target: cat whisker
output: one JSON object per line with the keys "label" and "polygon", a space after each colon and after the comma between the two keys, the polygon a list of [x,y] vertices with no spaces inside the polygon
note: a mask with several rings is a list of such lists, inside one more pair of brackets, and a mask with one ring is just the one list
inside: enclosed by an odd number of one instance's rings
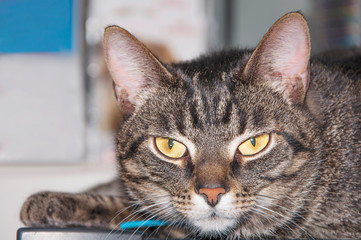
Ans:
{"label": "cat whisker", "polygon": [[[283,224],[284,223],[280,221],[280,220],[273,216],[266,213],[259,209],[254,208],[253,207],[252,212],[259,215],[263,217],[269,221],[277,222],[278,223],[282,225],[279,225],[283,228],[284,228]],[[289,229],[294,232],[294,230],[287,226],[285,226]],[[271,230],[269,231],[273,233],[273,230]]]}
{"label": "cat whisker", "polygon": [[138,204],[133,204],[127,207],[117,211],[115,214],[115,215],[112,219],[109,224],[111,224],[111,221],[112,223],[115,219],[116,218],[121,214],[125,212],[125,211],[130,209],[130,208],[138,206],[136,205]]}
{"label": "cat whisker", "polygon": [[[171,230],[172,232],[175,227],[176,231],[177,231],[183,226],[185,225],[183,224],[187,222],[187,218],[186,220],[185,216],[181,216],[181,218],[174,222],[172,222],[165,228],[167,229],[172,228],[169,231],[169,232],[166,239],[168,239],[170,234],[171,234]],[[192,234],[192,233],[193,232],[189,231],[190,232],[183,237],[186,238]]]}
{"label": "cat whisker", "polygon": [[[144,216],[151,213],[151,211],[144,211],[155,206],[162,205],[162,204],[166,204],[166,202],[160,202],[162,203],[153,204],[148,206],[141,209],[138,209],[134,212],[133,212],[125,218],[118,224],[115,227],[120,226],[121,223],[128,221],[132,221],[140,219]],[[125,229],[119,229],[115,232],[121,231],[120,233],[121,235],[124,230]],[[136,216],[141,213],[143,213],[139,216]],[[154,211],[156,211],[155,209]]]}
{"label": "cat whisker", "polygon": [[[134,207],[138,204],[133,204],[123,209],[116,212],[114,217],[111,220],[109,224],[110,226],[112,222],[121,214],[132,207]],[[116,224],[104,239],[105,240],[111,235],[109,234],[112,234],[119,225]]]}
{"label": "cat whisker", "polygon": [[[168,217],[171,216],[176,212],[172,209],[166,209],[168,208],[164,209],[167,210],[165,214],[162,214],[161,218],[160,218],[161,220],[166,222],[170,222],[171,218]],[[151,235],[153,235],[157,234],[158,230],[162,227],[164,226],[158,226],[148,237],[147,235],[147,239],[150,238]],[[147,227],[144,231],[145,232],[151,227]],[[158,216],[158,213],[157,214]]]}
{"label": "cat whisker", "polygon": [[287,212],[288,212],[297,216],[301,218],[306,221],[306,219],[304,217],[297,213],[292,211],[287,208],[274,203],[269,202],[260,200],[258,200],[260,199],[256,200],[264,203],[267,203],[277,207],[281,208]]}
{"label": "cat whisker", "polygon": [[[136,221],[140,219],[143,219],[141,218],[147,214],[148,213],[143,213],[142,215],[138,216],[134,215],[131,219],[128,220],[130,221]],[[120,232],[119,234],[121,234],[127,229],[117,229],[116,233],[117,231],[117,233]],[[121,224],[122,223],[117,224],[120,226]],[[143,221],[145,221],[144,219]]]}
{"label": "cat whisker", "polygon": [[150,209],[156,206],[163,205],[167,205],[168,202],[159,202],[161,203],[157,203],[143,207],[143,206],[138,209],[134,212],[133,212],[120,222],[120,224],[126,221],[129,221],[134,220],[134,216],[140,213],[142,213],[144,214],[140,216],[145,216],[143,215],[149,213],[148,210],[149,209]]}
{"label": "cat whisker", "polygon": [[276,198],[265,195],[260,194],[256,193],[255,195],[268,198],[273,199],[277,200],[276,199]]}
{"label": "cat whisker", "polygon": [[283,215],[277,212],[265,207],[258,205],[255,206],[266,210],[267,211],[271,212],[278,215],[283,218],[287,221],[293,224],[303,231],[306,235],[307,235],[312,239],[314,239],[305,229],[300,226],[295,222],[293,220],[289,219]]}
{"label": "cat whisker", "polygon": [[[312,201],[317,201],[319,200],[311,199],[305,199],[297,197],[293,197],[293,198],[289,196],[281,196],[284,198],[292,200],[296,200],[307,201],[311,202]],[[280,198],[276,198],[264,195],[258,194],[254,194],[258,196],[267,198],[273,200],[283,200]],[[309,193],[308,191],[307,193]]]}
{"label": "cat whisker", "polygon": [[[152,215],[144,219],[144,221],[138,228],[134,230],[133,234],[129,237],[129,240],[131,240],[131,239],[138,230],[145,224],[149,221],[155,218],[161,213],[165,211],[168,211],[168,209],[169,208],[165,207],[161,209],[160,210],[153,213],[152,214]],[[147,229],[149,228],[148,226]]]}
{"label": "cat whisker", "polygon": [[[143,200],[139,200],[129,201],[129,203],[137,204],[138,205],[142,205],[146,204],[153,203],[156,201],[152,199],[141,199]],[[157,201],[162,200],[162,199],[167,200],[169,198],[169,195],[159,195],[161,196],[157,196]],[[167,199],[163,199],[166,198],[167,198]]]}
{"label": "cat whisker", "polygon": [[[129,208],[134,208],[140,205],[138,204],[140,203],[134,203],[129,206],[116,212],[115,216],[112,219],[109,224],[110,226],[112,222],[121,214],[127,210],[131,209]],[[119,231],[119,229],[116,229],[120,227],[120,222],[119,224],[115,224],[115,225],[105,238],[105,240],[116,230],[117,231]],[[123,221],[131,215],[128,215],[125,219],[121,220]],[[133,213],[134,210],[133,210],[129,213]]]}
{"label": "cat whisker", "polygon": [[[147,215],[152,215],[156,212],[160,210],[169,208],[167,204],[167,202],[162,202],[154,204],[138,209],[134,212],[121,221],[118,225],[120,226],[120,224],[126,221],[135,221]],[[160,206],[158,205],[166,205],[162,207],[163,208],[148,210],[156,206]],[[140,214],[142,215],[137,215]],[[124,231],[123,229],[122,232]]]}

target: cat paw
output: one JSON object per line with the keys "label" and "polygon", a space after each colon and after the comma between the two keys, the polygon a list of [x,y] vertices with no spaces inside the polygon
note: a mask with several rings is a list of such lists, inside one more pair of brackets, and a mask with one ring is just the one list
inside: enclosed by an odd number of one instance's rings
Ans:
{"label": "cat paw", "polygon": [[64,196],[60,193],[46,192],[40,192],[29,197],[25,202],[22,207],[20,214],[20,219],[26,226],[39,227],[51,226],[62,227],[69,225],[69,221],[73,213],[76,209],[76,204],[72,198]]}

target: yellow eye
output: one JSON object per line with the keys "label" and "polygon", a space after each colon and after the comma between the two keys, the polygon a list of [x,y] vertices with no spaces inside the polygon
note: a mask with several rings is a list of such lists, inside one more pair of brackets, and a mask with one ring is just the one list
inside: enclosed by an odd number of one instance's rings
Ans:
{"label": "yellow eye", "polygon": [[268,134],[263,134],[258,136],[252,137],[241,144],[238,148],[241,154],[245,156],[250,156],[258,153],[264,149],[267,145],[269,141],[270,137],[270,135]]}
{"label": "yellow eye", "polygon": [[179,142],[171,138],[157,137],[155,139],[155,144],[158,150],[167,157],[176,159],[179,158],[183,157],[187,150],[186,146]]}

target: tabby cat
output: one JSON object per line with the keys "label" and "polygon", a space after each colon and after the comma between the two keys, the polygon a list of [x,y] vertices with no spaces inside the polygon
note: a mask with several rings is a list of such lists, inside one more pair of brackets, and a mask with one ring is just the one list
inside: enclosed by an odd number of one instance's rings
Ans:
{"label": "tabby cat", "polygon": [[[156,58],[146,47],[127,31],[117,26],[111,26],[105,29],[104,44],[107,64],[113,79],[115,94],[124,118],[117,134],[116,145],[120,177],[113,182],[87,192],[77,194],[50,192],[42,192],[29,197],[22,207],[21,220],[28,226],[80,226],[106,228],[118,228],[120,222],[142,219],[156,219],[169,222],[169,226],[154,230],[159,236],[217,238],[229,239],[248,238],[361,238],[361,55],[341,58],[339,54],[310,59],[310,38],[308,24],[300,13],[292,12],[279,19],[269,30],[255,50],[236,50],[213,53],[191,61],[166,65]],[[115,191],[110,193],[108,187]]]}

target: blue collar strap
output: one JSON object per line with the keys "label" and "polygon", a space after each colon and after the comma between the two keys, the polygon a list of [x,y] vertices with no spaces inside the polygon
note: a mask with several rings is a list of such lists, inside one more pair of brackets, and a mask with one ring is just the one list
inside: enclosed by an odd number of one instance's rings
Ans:
{"label": "blue collar strap", "polygon": [[153,227],[166,226],[170,223],[159,220],[143,220],[141,221],[133,221],[125,222],[120,224],[120,227],[122,230],[131,229],[145,227]]}

